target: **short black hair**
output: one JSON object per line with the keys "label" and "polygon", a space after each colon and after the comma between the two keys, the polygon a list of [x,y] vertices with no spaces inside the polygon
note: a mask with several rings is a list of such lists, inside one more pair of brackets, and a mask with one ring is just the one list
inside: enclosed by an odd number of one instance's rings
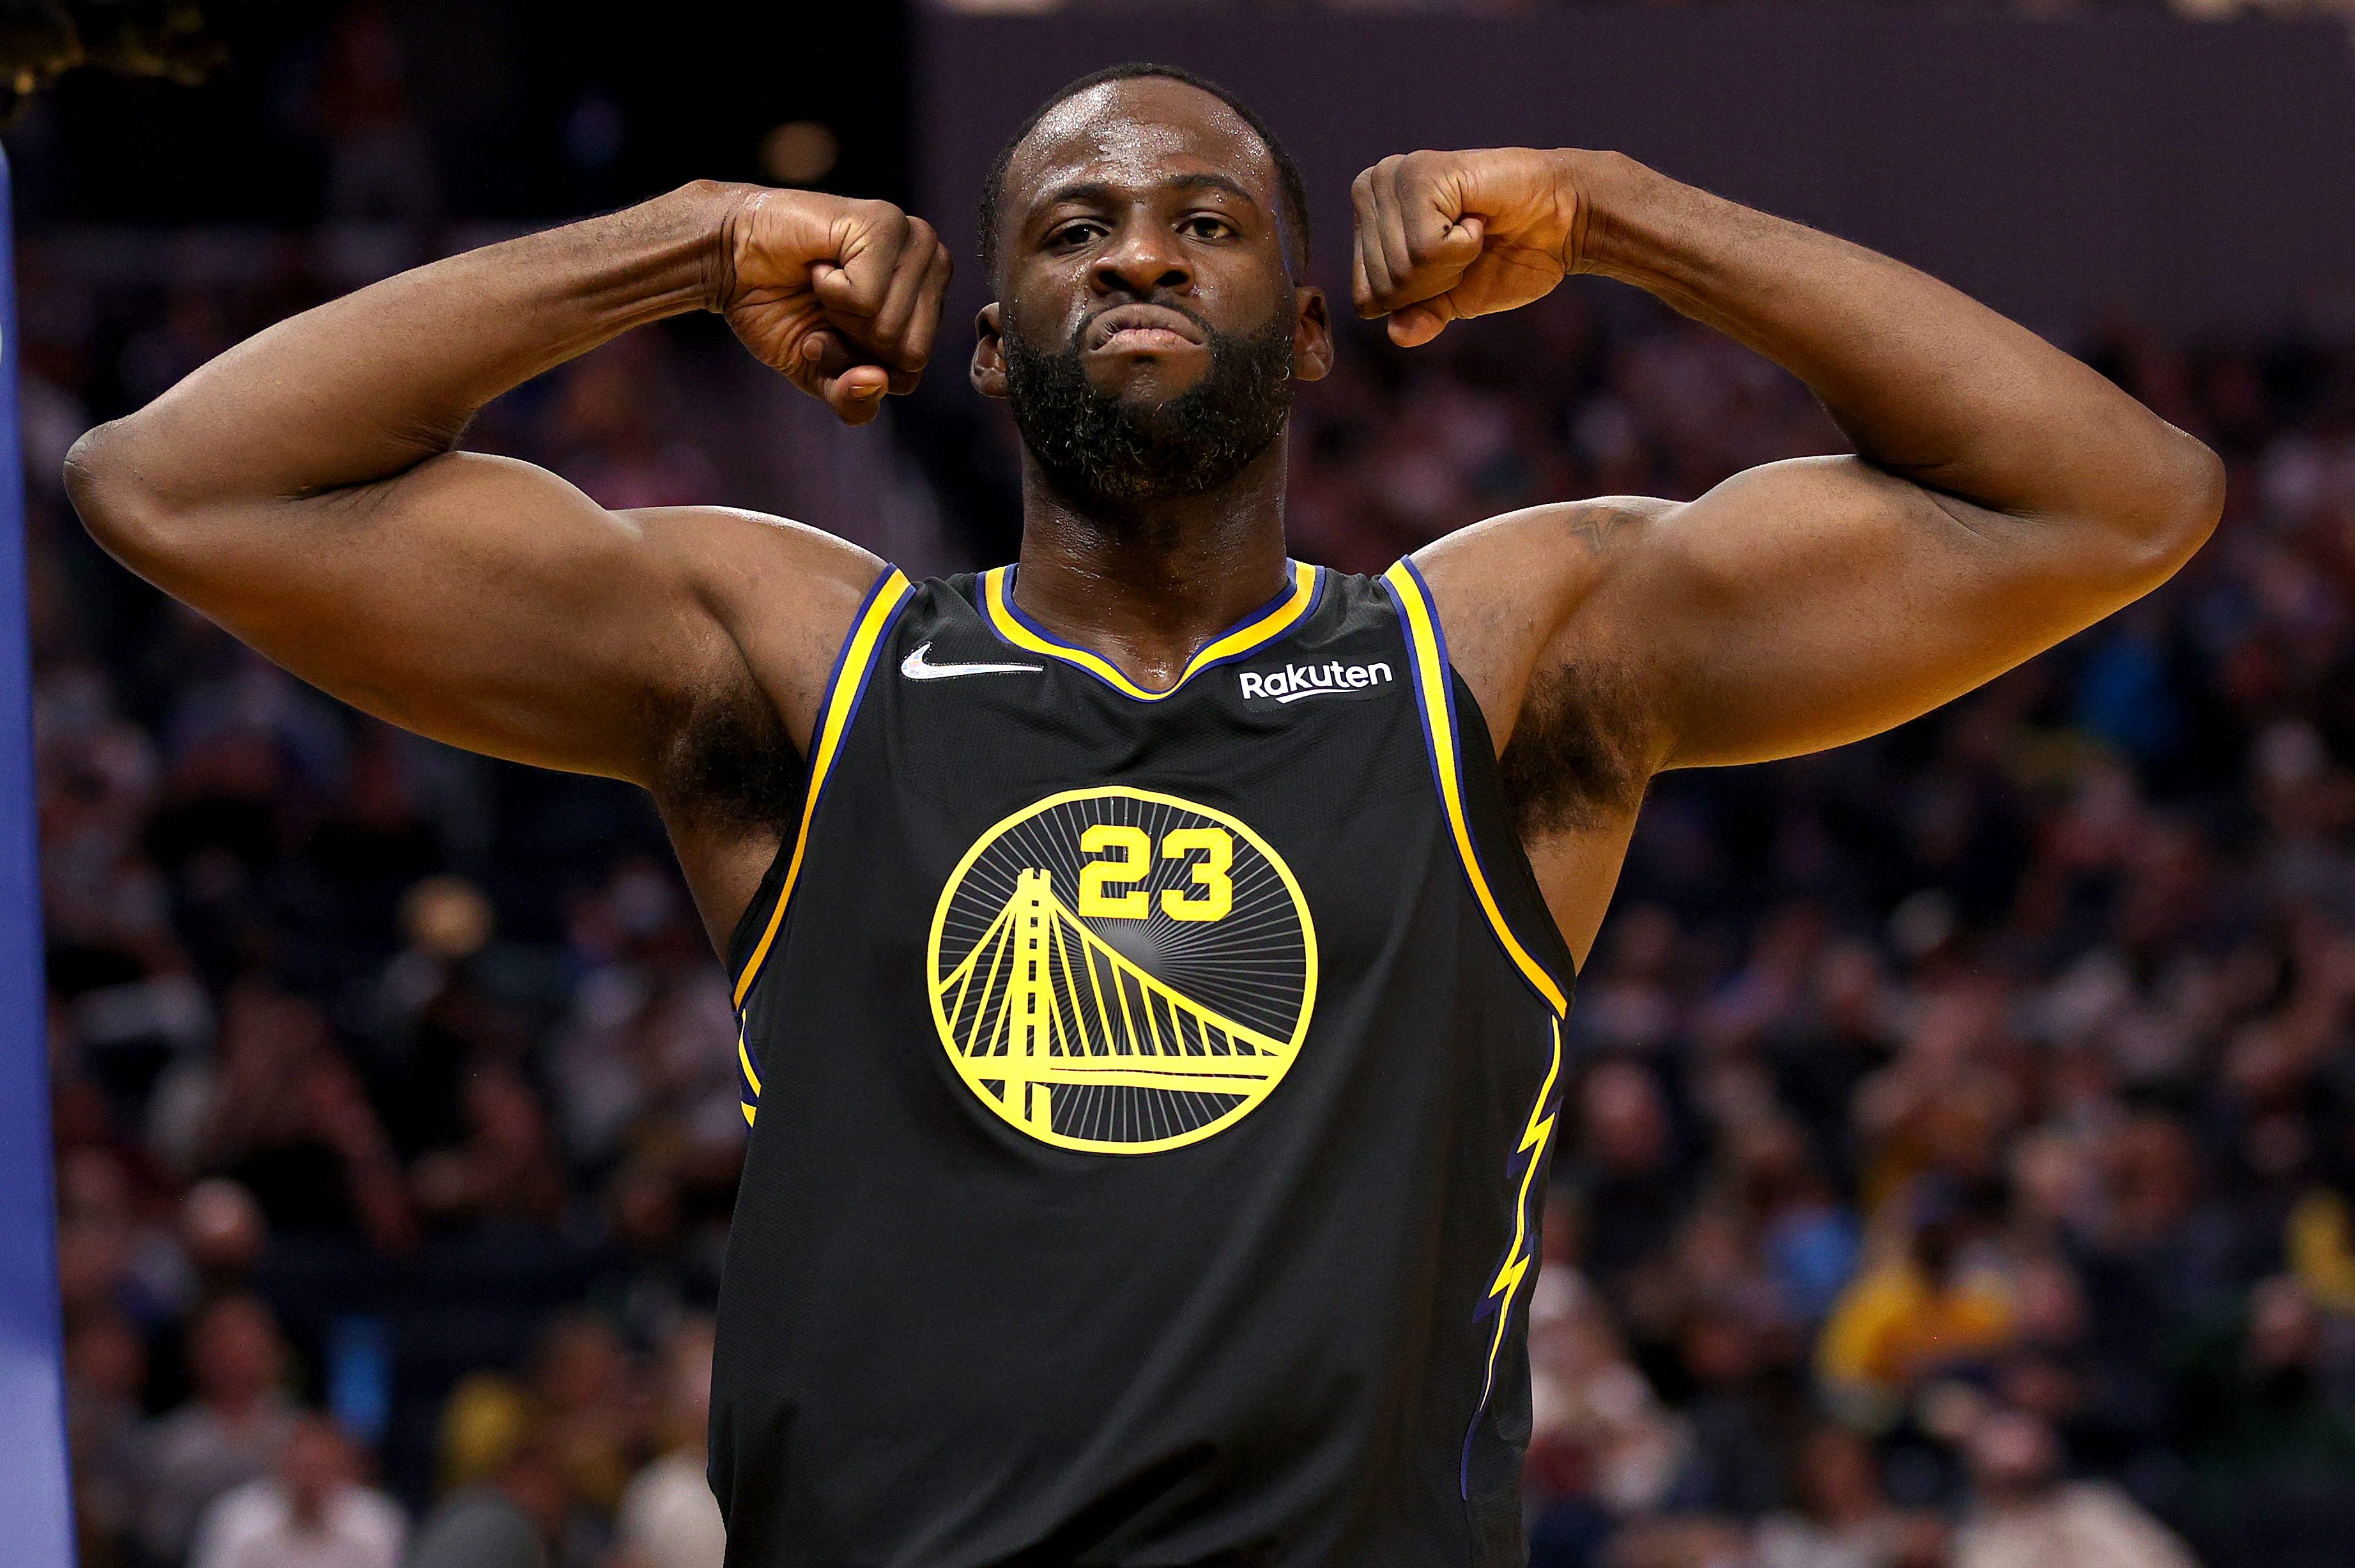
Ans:
{"label": "short black hair", "polygon": [[[1311,253],[1310,224],[1305,182],[1291,155],[1263,119],[1229,90],[1184,68],[1152,61],[1132,61],[1102,69],[1069,82],[1042,101],[999,149],[986,177],[979,207],[979,247],[984,273],[994,280],[997,257],[997,230],[1005,181],[1016,149],[1050,112],[1074,96],[1107,82],[1153,78],[1177,81],[1215,96],[1241,118],[1266,146],[1277,174],[1281,248],[1295,280],[1306,275]],[[1286,230],[1296,237],[1297,256],[1291,255],[1293,246],[1281,243]]]}

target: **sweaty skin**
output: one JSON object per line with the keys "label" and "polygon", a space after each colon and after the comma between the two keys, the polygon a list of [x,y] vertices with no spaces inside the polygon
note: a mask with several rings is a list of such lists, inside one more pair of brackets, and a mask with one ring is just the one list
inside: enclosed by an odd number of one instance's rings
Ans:
{"label": "sweaty skin", "polygon": [[[118,559],[308,680],[389,721],[489,754],[635,781],[653,794],[718,948],[777,849],[793,751],[805,747],[823,679],[879,561],[812,528],[718,507],[610,512],[542,469],[454,449],[469,418],[496,395],[631,327],[697,308],[719,310],[751,350],[855,424],[913,385],[929,357],[950,262],[930,227],[882,203],[699,183],[627,211],[435,262],[282,322],[204,367],[146,408],[81,439],[67,476],[84,523]],[[1707,195],[1610,153],[1511,149],[1388,157],[1355,183],[1354,304],[1411,347],[1460,318],[1517,307],[1582,271],[1640,286],[1785,367],[1821,398],[1857,454],[1764,464],[1686,504],[1623,496],[1539,507],[1492,519],[1419,551],[1454,654],[1492,730],[1541,886],[1575,957],[1585,962],[1653,773],[1798,754],[1875,733],[1952,699],[2149,591],[2199,549],[2222,507],[2218,460],[2080,363],[1930,277],[1868,251]],[[1186,314],[1237,336],[1293,318],[1295,380],[1325,374],[1333,354],[1325,299],[1289,270],[1273,159],[1249,126],[1214,96],[1163,78],[1096,86],[1052,112],[1017,150],[1001,204],[996,302],[981,312],[973,384],[1004,397],[1007,336],[1050,352],[1081,332],[1090,385],[1153,406],[1199,382],[1210,362]],[[1167,688],[1202,642],[1273,595],[1283,578],[1284,442],[1211,493],[1090,511],[1025,456],[1021,607],[1149,688]]]}

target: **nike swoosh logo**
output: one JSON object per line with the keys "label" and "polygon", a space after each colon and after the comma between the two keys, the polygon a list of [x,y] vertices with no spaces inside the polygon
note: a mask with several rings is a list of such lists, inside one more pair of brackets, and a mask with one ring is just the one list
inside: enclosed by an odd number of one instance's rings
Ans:
{"label": "nike swoosh logo", "polygon": [[929,661],[927,656],[932,644],[928,641],[911,651],[900,663],[900,673],[908,678],[919,680],[943,679],[973,675],[1042,671],[1043,666],[1024,663],[977,663],[935,664]]}

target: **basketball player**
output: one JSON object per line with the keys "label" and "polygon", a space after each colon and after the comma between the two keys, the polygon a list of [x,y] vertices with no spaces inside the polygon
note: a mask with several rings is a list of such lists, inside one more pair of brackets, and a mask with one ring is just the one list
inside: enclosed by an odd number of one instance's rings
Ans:
{"label": "basketball player", "polygon": [[951,262],[929,226],[879,202],[712,185],[410,272],[269,329],[75,449],[69,475],[81,516],[117,556],[298,674],[389,722],[502,757],[634,781],[654,795],[736,993],[750,1140],[721,1304],[710,1468],[737,1564],[1492,1564],[1516,1562],[1535,1225],[1566,1074],[1561,1022],[1654,773],[1792,755],[1872,734],[1955,697],[2147,592],[2195,551],[2220,515],[2217,460],[2082,365],[1917,271],[1593,151],[1426,152],[1384,159],[1357,180],[1353,301],[1410,347],[1593,272],[1646,289],[1789,368],[1822,398],[1858,455],[1767,464],[1686,504],[1626,497],[1540,506],[1471,528],[1368,580],[1286,558],[1284,432],[1294,384],[1323,375],[1334,352],[1298,176],[1263,124],[1225,93],[1169,69],[1130,67],[1067,89],[1018,135],[988,182],[975,389],[1009,401],[1025,444],[1019,562],[921,584],[815,528],[713,507],[608,512],[549,473],[454,448],[486,400],[626,329],[698,307],[720,311],[751,350],[856,424],[924,369]]}

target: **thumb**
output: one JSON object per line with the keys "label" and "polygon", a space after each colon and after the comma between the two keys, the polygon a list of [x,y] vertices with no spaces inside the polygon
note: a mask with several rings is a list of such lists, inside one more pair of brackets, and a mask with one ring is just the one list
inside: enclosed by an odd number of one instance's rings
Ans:
{"label": "thumb", "polygon": [[1398,346],[1405,347],[1418,347],[1437,337],[1455,315],[1447,296],[1444,294],[1423,302],[1403,307],[1390,315],[1387,325],[1389,337]]}
{"label": "thumb", "polygon": [[879,412],[889,388],[889,375],[880,367],[860,364],[822,384],[820,397],[844,423],[856,426],[868,422]]}

